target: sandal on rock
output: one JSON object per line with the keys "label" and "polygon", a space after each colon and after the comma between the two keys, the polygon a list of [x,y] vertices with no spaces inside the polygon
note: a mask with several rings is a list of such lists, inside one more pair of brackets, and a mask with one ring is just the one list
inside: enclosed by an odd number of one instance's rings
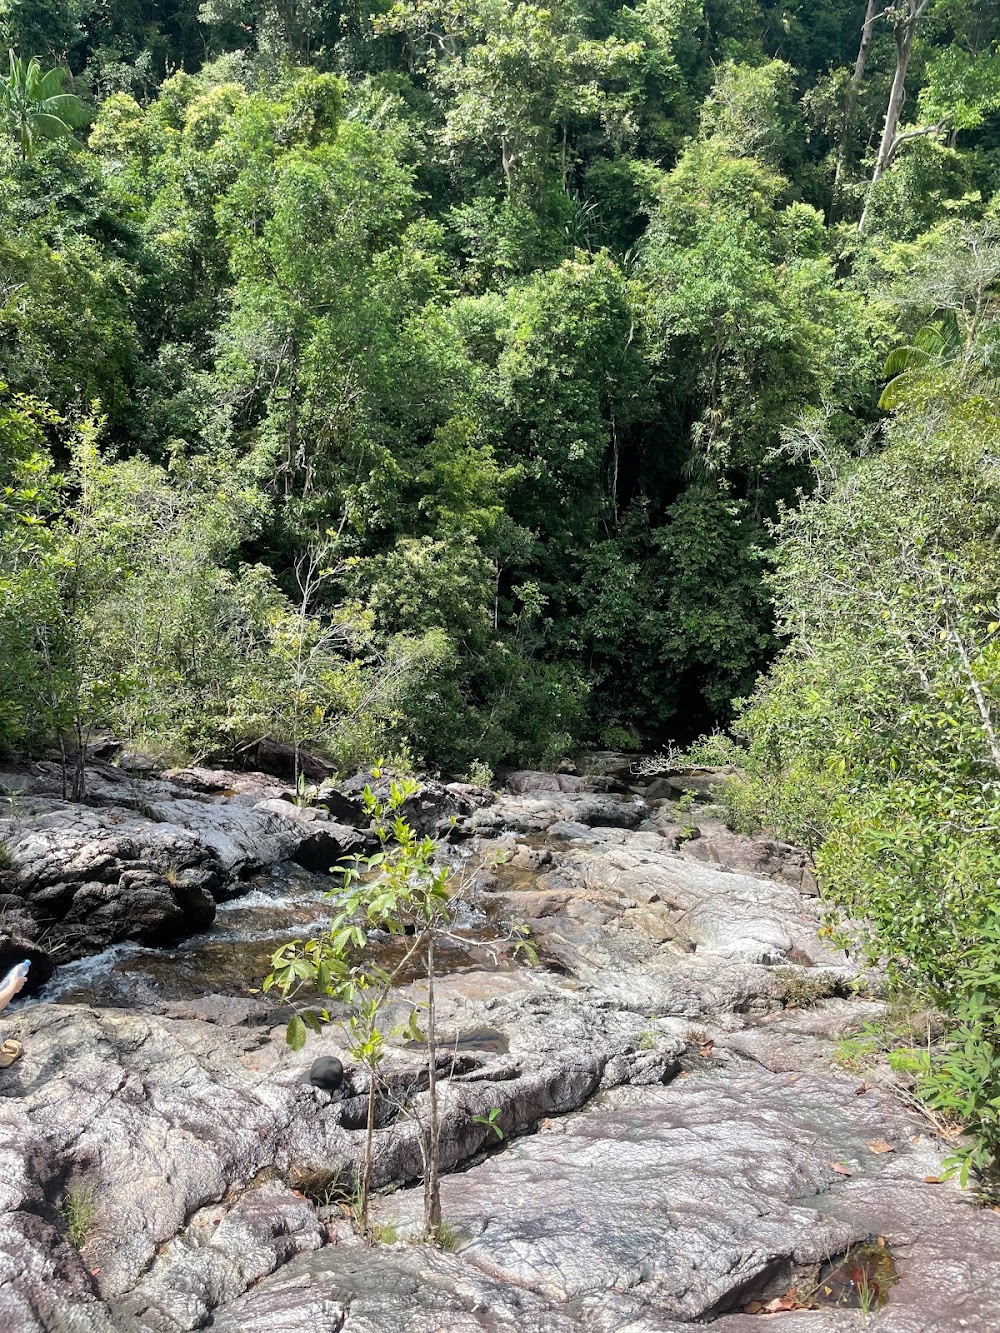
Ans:
{"label": "sandal on rock", "polygon": [[0,1069],[6,1068],[12,1064],[22,1055],[23,1047],[20,1043],[12,1039],[6,1039],[0,1046]]}

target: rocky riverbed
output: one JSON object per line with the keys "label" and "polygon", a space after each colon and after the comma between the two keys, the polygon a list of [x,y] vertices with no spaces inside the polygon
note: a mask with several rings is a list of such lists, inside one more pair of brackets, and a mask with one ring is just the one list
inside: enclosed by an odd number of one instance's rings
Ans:
{"label": "rocky riverbed", "polygon": [[[820,909],[806,858],[792,847],[731,834],[706,806],[686,811],[674,801],[685,788],[710,798],[711,775],[682,774],[641,783],[624,760],[602,756],[590,776],[514,773],[505,794],[428,782],[410,805],[410,818],[474,861],[501,843],[509,859],[485,875],[441,984],[444,1210],[454,1248],[446,1254],[411,1241],[419,1226],[420,1155],[412,1122],[384,1106],[375,1160],[381,1244],[370,1248],[354,1237],[336,1197],[360,1159],[367,1085],[356,1069],[334,1094],[310,1086],[305,1074],[317,1054],[345,1054],[334,1026],[296,1055],[284,1044],[285,1013],[259,990],[268,955],[282,940],[324,928],[331,863],[371,845],[355,783],[323,783],[311,808],[298,809],[282,777],[191,769],[165,776],[126,762],[93,764],[86,804],[65,801],[55,764],[0,773],[0,834],[14,862],[1,883],[0,968],[31,955],[33,992],[3,1016],[4,1033],[24,1042],[23,1058],[0,1074],[0,1330],[78,1333],[215,1330],[231,1333],[508,1333],[673,1333],[706,1322],[732,1333],[771,1326],[793,1333],[864,1328],[900,1333],[1000,1328],[1000,1217],[940,1177],[945,1146],[880,1070],[849,1072],[833,1059],[836,1040],[882,1008],[857,990],[855,963],[819,937]],[[422,1057],[399,1042],[386,1067],[391,1088],[420,1098]],[[529,968],[502,945],[508,919],[529,924],[543,963]],[[400,996],[401,1013],[421,992],[413,986]],[[503,1141],[482,1124],[495,1111]]]}

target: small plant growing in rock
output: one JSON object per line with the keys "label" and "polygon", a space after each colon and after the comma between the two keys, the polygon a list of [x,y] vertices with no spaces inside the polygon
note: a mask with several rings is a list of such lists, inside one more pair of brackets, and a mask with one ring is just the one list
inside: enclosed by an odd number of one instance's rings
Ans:
{"label": "small plant growing in rock", "polygon": [[374,1244],[391,1245],[397,1243],[399,1238],[397,1229],[393,1223],[374,1223],[370,1229],[370,1238]]}
{"label": "small plant growing in rock", "polygon": [[456,1227],[445,1221],[439,1221],[433,1239],[438,1249],[447,1253],[454,1252],[460,1245],[462,1238],[460,1233]]}
{"label": "small plant growing in rock", "polygon": [[774,974],[781,979],[784,986],[784,1003],[790,1008],[810,1008],[836,993],[838,979],[833,974],[821,971],[812,973],[804,969],[790,968],[777,968]]}
{"label": "small plant growing in rock", "polygon": [[868,1316],[877,1306],[877,1289],[870,1280],[868,1274],[864,1273],[856,1287],[860,1324],[863,1329],[866,1325]]}
{"label": "small plant growing in rock", "polygon": [[693,816],[696,803],[694,796],[689,792],[683,794],[677,802],[676,808],[682,835],[689,841],[698,834],[698,827]]}
{"label": "small plant growing in rock", "polygon": [[63,1196],[59,1210],[64,1221],[68,1237],[77,1248],[83,1245],[93,1232],[96,1213],[95,1189],[92,1181],[84,1179],[70,1183]]}
{"label": "small plant growing in rock", "polygon": [[501,1107],[492,1107],[487,1114],[473,1116],[473,1123],[480,1124],[493,1133],[498,1141],[503,1140],[504,1136],[504,1132],[498,1123],[501,1112]]}
{"label": "small plant growing in rock", "polygon": [[303,773],[299,772],[296,784],[296,792],[293,803],[299,808],[306,809],[314,806],[319,790],[315,784],[308,783]]}
{"label": "small plant growing in rock", "polygon": [[24,794],[22,789],[8,787],[6,797],[8,804],[8,817],[16,823],[20,822],[24,814],[24,809],[21,803],[21,798]]}
{"label": "small plant growing in rock", "polygon": [[9,843],[5,840],[0,840],[0,871],[9,871],[14,869],[16,864]]}
{"label": "small plant growing in rock", "polygon": [[[348,1052],[369,1074],[365,1146],[360,1182],[359,1230],[368,1235],[373,1146],[380,1070],[387,1049],[383,1013],[395,984],[414,958],[422,959],[427,998],[398,1034],[422,1043],[426,1051],[427,1111],[414,1111],[424,1171],[424,1227],[426,1239],[433,1241],[441,1224],[439,1174],[440,1122],[438,1099],[438,1045],[435,1002],[438,945],[451,935],[457,904],[471,890],[472,876],[455,882],[447,867],[435,860],[439,845],[433,838],[417,834],[403,814],[404,805],[420,788],[413,779],[391,779],[387,796],[380,800],[369,786],[362,793],[365,810],[371,817],[382,848],[372,857],[358,857],[344,872],[344,888],[336,892],[339,908],[326,935],[309,941],[293,941],[276,951],[264,989],[278,988],[285,999],[309,985],[347,1006],[347,1016],[339,1020],[347,1038]],[[369,934],[379,929],[408,942],[402,957],[390,970],[379,965],[369,950]],[[317,1033],[330,1018],[328,1010],[307,1009],[292,1016],[286,1038],[294,1050],[303,1048],[310,1028]],[[516,949],[532,954],[530,946],[515,929]],[[378,782],[382,771],[376,766],[372,777]]]}
{"label": "small plant growing in rock", "polygon": [[490,766],[483,761],[476,759],[471,763],[464,780],[470,784],[491,790],[494,780],[494,773]]}
{"label": "small plant growing in rock", "polygon": [[653,1031],[647,1029],[640,1034],[636,1044],[638,1050],[651,1050],[655,1047],[656,1035]]}

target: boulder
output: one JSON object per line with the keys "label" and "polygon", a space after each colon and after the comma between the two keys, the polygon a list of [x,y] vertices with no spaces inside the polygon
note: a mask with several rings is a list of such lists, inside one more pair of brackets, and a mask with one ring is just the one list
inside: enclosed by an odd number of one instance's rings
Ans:
{"label": "boulder", "polygon": [[[127,939],[156,946],[205,929],[214,920],[215,902],[245,892],[247,878],[279,861],[295,859],[307,867],[326,871],[343,858],[374,849],[373,835],[333,821],[324,808],[301,808],[286,798],[290,789],[262,775],[228,774],[213,778],[211,770],[181,770],[172,780],[135,778],[107,766],[88,771],[88,804],[75,804],[53,793],[62,786],[59,766],[39,764],[24,773],[12,816],[0,820],[0,838],[10,848],[17,876],[1,887],[15,889],[11,928],[33,937],[35,924],[48,928],[67,958],[75,958]],[[455,809],[471,809],[470,798],[454,795]],[[236,784],[218,791],[220,781]]]}
{"label": "boulder", "polygon": [[818,893],[812,861],[807,851],[791,844],[763,836],[749,836],[735,833],[718,820],[699,820],[697,839],[681,838],[678,845],[682,856],[720,866],[756,877],[771,879],[787,884],[805,894],[814,895]]}
{"label": "boulder", "polygon": [[0,821],[0,836],[5,836],[19,870],[19,890],[31,914],[68,959],[99,951],[118,941],[128,939],[150,944],[162,943],[207,927],[215,916],[214,891],[223,883],[223,872],[216,856],[184,832],[123,811],[100,811],[43,798],[29,803],[28,817],[17,821]]}
{"label": "boulder", "polygon": [[272,798],[259,803],[253,808],[271,813],[288,822],[295,828],[297,842],[291,857],[303,867],[323,873],[332,871],[342,862],[374,852],[380,844],[376,835],[369,830],[357,828],[336,822],[322,806],[301,806],[284,800]]}
{"label": "boulder", "polygon": [[[296,775],[296,752],[294,746],[265,737],[260,740],[252,749],[246,752],[247,766],[287,782],[294,782]],[[336,771],[334,764],[320,756],[305,750],[299,749],[297,770],[307,781],[317,783],[330,778]]]}
{"label": "boulder", "polygon": [[585,782],[577,776],[564,773],[555,773],[529,770],[512,772],[507,779],[508,790],[515,795],[521,795],[538,792],[553,792],[576,793],[585,789]]}
{"label": "boulder", "polygon": [[[415,794],[407,799],[401,811],[418,833],[446,838],[454,832],[465,833],[470,817],[492,805],[496,798],[489,789],[458,782],[445,784],[431,779],[424,779]],[[362,792],[369,786],[380,803],[389,798],[392,774],[386,771],[376,781],[370,771],[362,771],[335,787],[322,787],[317,799],[339,822],[367,827],[371,818],[365,813]]]}

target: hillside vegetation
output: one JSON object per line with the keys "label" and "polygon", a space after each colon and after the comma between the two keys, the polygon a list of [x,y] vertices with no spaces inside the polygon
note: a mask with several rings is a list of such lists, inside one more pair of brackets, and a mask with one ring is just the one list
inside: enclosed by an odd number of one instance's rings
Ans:
{"label": "hillside vegetation", "polygon": [[9,54],[0,95],[0,748],[78,754],[94,728],[107,728],[165,755],[229,758],[264,735],[323,750],[343,767],[385,754],[453,774],[555,759],[577,744],[652,746],[732,727],[745,777],[731,795],[736,824],[772,826],[813,849],[830,900],[872,922],[871,947],[894,981],[952,1015],[959,1036],[951,1053],[918,1067],[939,1109],[974,1124],[982,1169],[1000,1143],[1000,489],[997,290],[1000,279],[1000,7],[995,0],[898,0],[887,9],[853,0],[641,0],[637,3],[410,0],[368,8],[309,0],[173,0],[168,5],[12,0],[0,5],[0,37]]}

